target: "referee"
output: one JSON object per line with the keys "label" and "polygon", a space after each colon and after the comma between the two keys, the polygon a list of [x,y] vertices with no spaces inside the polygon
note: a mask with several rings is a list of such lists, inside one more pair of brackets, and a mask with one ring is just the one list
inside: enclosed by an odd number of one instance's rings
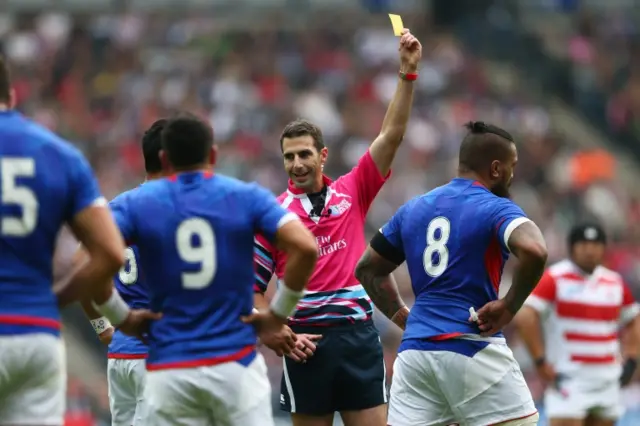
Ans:
{"label": "referee", "polygon": [[[285,169],[289,176],[288,189],[278,199],[284,207],[297,214],[316,237],[319,253],[317,265],[295,315],[289,319],[289,326],[298,336],[298,356],[285,357],[280,400],[281,408],[291,413],[294,426],[332,426],[335,411],[339,412],[346,426],[386,426],[387,401],[383,352],[378,333],[372,322],[373,307],[369,297],[354,275],[355,266],[366,246],[364,229],[366,216],[372,202],[390,174],[390,167],[403,137],[410,114],[418,64],[421,58],[422,47],[417,39],[405,28],[399,42],[400,69],[396,91],[386,113],[379,135],[352,170],[334,181],[325,176],[322,171],[328,156],[321,130],[309,121],[298,120],[288,124],[283,130],[280,140]],[[284,254],[259,235],[256,239],[256,288],[255,307],[268,307],[263,295],[273,275],[280,281],[284,275]],[[401,307],[389,306],[389,310],[397,311]]]}

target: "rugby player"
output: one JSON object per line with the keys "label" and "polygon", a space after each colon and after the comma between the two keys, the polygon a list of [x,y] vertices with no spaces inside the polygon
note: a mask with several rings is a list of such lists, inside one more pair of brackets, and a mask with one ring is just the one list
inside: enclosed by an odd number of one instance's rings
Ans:
{"label": "rugby player", "polygon": [[[547,255],[546,245],[539,229],[509,197],[509,189],[517,159],[516,147],[510,134],[496,126],[475,122],[467,125],[469,131],[460,146],[458,176],[449,183],[411,200],[400,208],[372,239],[357,266],[356,275],[380,310],[400,325],[408,313],[402,342],[395,362],[389,409],[388,424],[392,426],[417,426],[457,424],[468,426],[507,425],[536,425],[539,417],[519,367],[500,330],[520,308],[542,274]],[[416,300],[409,314],[395,285],[383,279],[406,260]],[[520,260],[511,288],[504,298],[497,300],[503,267],[511,252]],[[470,321],[470,311],[474,320],[477,308],[478,321]]]}
{"label": "rugby player", "polygon": [[[140,339],[123,334],[120,330],[115,330],[108,320],[95,311],[91,302],[84,300],[82,306],[94,329],[103,343],[108,345],[108,365],[107,369],[109,401],[112,421],[112,426],[136,426],[146,424],[147,403],[144,397],[146,377],[145,359],[147,358],[148,348]],[[147,309],[149,305],[147,285],[144,274],[140,271],[136,246],[130,246],[125,251],[125,264],[114,277],[114,286],[130,307]],[[158,119],[144,134],[142,140],[142,151],[144,159],[146,177],[145,181],[151,181],[163,177],[163,172],[159,154],[161,150],[161,134],[167,119]],[[112,208],[125,196],[126,192],[110,202]]]}
{"label": "rugby player", "polygon": [[90,253],[90,260],[72,276],[68,285],[62,286],[62,302],[73,300],[79,293],[86,292],[97,302],[98,310],[113,322],[127,327],[135,316],[126,311],[113,310],[123,302],[109,284],[94,284],[89,278],[107,279],[124,264],[124,244],[102,197],[90,166],[80,152],[65,141],[14,110],[15,94],[11,87],[8,67],[0,58],[0,290],[2,294],[0,298],[0,425],[63,425],[66,396],[66,361],[60,335],[60,314],[52,283],[54,246],[61,227],[66,223]]}
{"label": "rugby player", "polygon": [[[640,341],[638,334],[640,308],[620,275],[602,265],[605,252],[606,236],[602,227],[594,223],[583,223],[573,227],[568,236],[569,257],[549,267],[516,319],[520,333],[534,361],[539,375],[548,386],[545,392],[544,404],[551,426],[613,426],[623,412],[620,387],[628,384],[636,368]],[[544,340],[541,333],[541,324],[544,330]]]}
{"label": "rugby player", "polygon": [[[311,355],[304,364],[285,356],[280,400],[281,408],[290,412],[294,426],[329,426],[333,424],[334,413],[338,410],[346,426],[385,426],[387,395],[383,351],[378,333],[372,322],[373,309],[370,298],[353,274],[356,263],[366,244],[364,237],[365,218],[373,200],[389,176],[391,165],[402,140],[411,111],[415,81],[422,48],[417,38],[404,28],[399,44],[400,68],[397,88],[384,119],[380,133],[353,169],[333,182],[322,171],[328,156],[321,130],[307,120],[298,120],[288,124],[283,130],[280,140],[285,169],[289,176],[288,190],[278,197],[282,206],[297,214],[314,235],[318,244],[318,264],[309,283],[309,288],[295,315],[289,319],[289,327],[302,336],[298,340],[311,348],[299,348]],[[287,256],[259,235],[256,240],[256,306],[265,306],[264,293],[274,273],[279,283],[284,275]],[[311,340],[323,335],[316,345]]]}
{"label": "rugby player", "polygon": [[[255,325],[261,338],[269,338],[269,334],[281,334],[287,317],[293,313],[316,262],[317,248],[314,238],[296,217],[279,206],[274,197],[264,188],[212,173],[215,155],[212,128],[188,113],[169,119],[162,132],[162,158],[165,168],[176,173],[168,178],[151,181],[125,194],[111,209],[126,241],[138,247],[140,268],[146,275],[151,309],[164,315],[150,326],[146,395],[149,410],[148,423],[156,426],[194,424],[222,424],[232,426],[274,425],[270,404],[271,390],[263,358],[256,350],[256,331],[249,322]],[[285,280],[267,310],[246,318],[253,308],[253,237],[256,231],[263,233],[288,254]],[[293,338],[289,337],[283,344],[293,346]]]}

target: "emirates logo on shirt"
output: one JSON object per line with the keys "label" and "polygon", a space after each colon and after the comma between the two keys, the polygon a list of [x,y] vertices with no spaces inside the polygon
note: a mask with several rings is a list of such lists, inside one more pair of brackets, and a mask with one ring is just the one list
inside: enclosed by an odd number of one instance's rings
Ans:
{"label": "emirates logo on shirt", "polygon": [[345,239],[341,239],[337,241],[332,241],[330,236],[316,236],[316,240],[318,247],[318,253],[319,257],[321,257],[335,252],[346,248],[347,244]]}

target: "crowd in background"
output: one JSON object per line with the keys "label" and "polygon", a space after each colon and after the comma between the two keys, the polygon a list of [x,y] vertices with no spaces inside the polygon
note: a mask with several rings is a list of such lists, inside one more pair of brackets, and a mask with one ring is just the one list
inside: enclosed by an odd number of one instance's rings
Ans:
{"label": "crowd in background", "polygon": [[[256,30],[221,31],[204,16],[174,16],[121,14],[73,16],[50,12],[17,17],[0,15],[1,52],[10,60],[20,110],[79,146],[90,159],[105,195],[111,197],[138,184],[144,176],[139,140],[145,129],[156,119],[177,110],[188,110],[211,122],[219,149],[217,172],[257,181],[278,193],[287,185],[278,141],[281,128],[297,116],[309,119],[322,127],[329,152],[326,174],[335,177],[350,170],[377,134],[398,77],[397,43],[387,22],[345,20],[338,29],[332,26],[304,31],[277,31],[277,20]],[[578,152],[568,136],[552,132],[547,109],[522,86],[498,89],[491,83],[484,60],[469,53],[451,33],[430,24],[427,16],[413,16],[411,29],[425,45],[412,117],[390,179],[379,195],[367,218],[370,231],[377,229],[408,199],[446,182],[456,173],[458,147],[467,121],[480,119],[500,125],[514,134],[519,146],[519,162],[512,190],[515,199],[544,232],[553,262],[565,256],[565,237],[569,226],[577,220],[596,217],[606,225],[611,237],[609,264],[622,273],[640,298],[640,201],[617,183],[615,158],[605,151]],[[588,20],[570,41],[572,55],[581,73],[592,75],[590,88],[598,87],[614,63],[611,55],[628,55],[630,50],[614,51],[603,40],[620,35],[596,31]],[[638,131],[636,114],[640,113],[640,76],[632,65],[620,86],[607,79],[607,114],[614,129]],[[71,425],[84,426],[94,424],[87,412],[89,406],[104,411],[105,398],[87,400],[85,395],[104,395],[104,390],[83,389],[72,379],[70,390]],[[376,316],[385,346],[389,375],[401,334],[389,322]],[[536,399],[543,390],[516,335],[507,333]],[[267,353],[274,390],[280,388],[281,360]],[[405,301],[413,299],[405,270],[397,273]],[[88,335],[88,344],[97,345],[95,336]],[[639,395],[629,398],[639,406]],[[508,266],[504,282],[510,283]],[[279,394],[274,392],[275,408]]]}

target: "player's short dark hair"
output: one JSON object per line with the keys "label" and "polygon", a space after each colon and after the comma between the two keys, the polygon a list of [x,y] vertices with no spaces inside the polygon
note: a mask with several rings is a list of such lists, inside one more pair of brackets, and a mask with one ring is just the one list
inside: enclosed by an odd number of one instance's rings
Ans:
{"label": "player's short dark hair", "polygon": [[8,65],[4,57],[0,56],[0,102],[7,102],[10,100],[11,86],[11,77]]}
{"label": "player's short dark hair", "polygon": [[495,160],[506,160],[510,152],[510,145],[515,142],[512,136],[505,130],[491,124],[487,124],[480,121],[466,123],[465,127],[469,130],[467,134],[460,145],[459,156],[459,171],[466,171],[483,172]]}
{"label": "player's short dark hair", "polygon": [[165,123],[164,128],[161,133],[162,149],[166,151],[169,162],[176,168],[186,168],[206,163],[214,142],[213,130],[211,126],[191,113],[184,112],[176,115],[171,118]]}
{"label": "player's short dark hair", "polygon": [[298,119],[287,124],[282,131],[280,139],[281,150],[283,150],[283,140],[286,138],[293,138],[310,135],[314,141],[314,147],[320,152],[325,146],[321,129],[319,127],[305,119]]}
{"label": "player's short dark hair", "polygon": [[159,119],[154,122],[149,129],[146,130],[142,138],[142,149],[145,166],[145,171],[148,173],[158,173],[162,171],[162,165],[159,157],[159,153],[162,148],[161,134],[167,122],[167,119]]}

